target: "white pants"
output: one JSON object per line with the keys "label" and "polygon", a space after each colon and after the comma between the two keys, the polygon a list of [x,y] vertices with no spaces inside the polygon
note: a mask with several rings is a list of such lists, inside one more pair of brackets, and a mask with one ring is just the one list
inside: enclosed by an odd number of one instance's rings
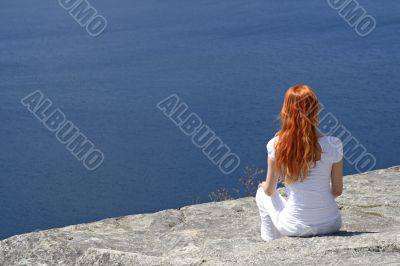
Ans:
{"label": "white pants", "polygon": [[293,221],[285,210],[286,200],[281,196],[277,190],[270,196],[266,195],[262,187],[257,189],[256,202],[259,209],[261,220],[261,236],[263,240],[267,241],[279,238],[283,236],[306,236],[319,235],[331,233],[338,231],[341,226],[341,217],[340,215],[328,223],[324,224],[320,224],[317,226],[309,226],[297,221]]}

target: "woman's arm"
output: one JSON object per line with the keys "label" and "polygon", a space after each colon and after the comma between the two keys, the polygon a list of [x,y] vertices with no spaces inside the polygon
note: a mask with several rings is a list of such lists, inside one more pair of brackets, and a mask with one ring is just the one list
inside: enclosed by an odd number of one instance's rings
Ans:
{"label": "woman's arm", "polygon": [[332,194],[335,198],[341,195],[343,191],[343,164],[342,160],[338,162],[333,164],[332,166],[331,177],[331,192]]}
{"label": "woman's arm", "polygon": [[267,171],[266,181],[262,183],[262,188],[263,186],[264,191],[268,196],[272,196],[276,189],[276,188],[278,181],[278,173],[275,162],[272,160],[268,158],[267,161],[268,168]]}

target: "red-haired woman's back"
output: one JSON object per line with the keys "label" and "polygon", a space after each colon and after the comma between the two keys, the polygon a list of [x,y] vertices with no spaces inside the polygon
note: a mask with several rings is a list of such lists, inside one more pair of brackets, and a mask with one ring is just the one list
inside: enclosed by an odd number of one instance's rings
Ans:
{"label": "red-haired woman's back", "polygon": [[[330,136],[322,136],[318,131],[318,101],[316,96],[310,88],[304,85],[291,87],[287,92],[281,114],[282,124],[281,130],[267,143],[268,157],[268,167],[267,178],[257,191],[256,200],[260,211],[261,221],[261,235],[264,240],[269,240],[277,238],[283,235],[294,236],[305,236],[331,233],[339,230],[341,223],[341,216],[335,201],[335,197],[341,194],[342,184],[342,158],[343,150],[342,143],[338,138]],[[283,177],[285,182],[288,195],[287,201],[275,190],[279,177]]]}

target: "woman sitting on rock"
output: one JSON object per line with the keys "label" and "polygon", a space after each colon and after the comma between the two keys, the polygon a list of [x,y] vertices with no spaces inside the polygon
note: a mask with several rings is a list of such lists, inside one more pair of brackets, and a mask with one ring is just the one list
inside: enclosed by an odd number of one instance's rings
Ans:
{"label": "woman sitting on rock", "polygon": [[[281,113],[281,128],[273,138],[267,143],[268,159],[268,168],[266,180],[260,184],[256,196],[256,201],[261,215],[261,238],[266,241],[275,239],[284,236],[307,236],[327,234],[338,231],[341,226],[341,215],[334,198],[341,195],[343,187],[342,163],[343,151],[342,143],[338,138],[331,136],[323,136],[318,130],[318,120],[319,106],[317,97],[311,88],[305,85],[290,87],[286,93]],[[284,182],[288,196],[287,201],[280,195],[276,188],[280,179]]]}

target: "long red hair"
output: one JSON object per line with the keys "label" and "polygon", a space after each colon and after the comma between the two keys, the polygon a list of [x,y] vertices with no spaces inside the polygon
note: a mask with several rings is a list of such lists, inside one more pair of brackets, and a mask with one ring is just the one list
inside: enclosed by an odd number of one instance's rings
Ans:
{"label": "long red hair", "polygon": [[317,97],[313,90],[306,85],[297,85],[289,88],[285,94],[284,102],[281,112],[281,129],[277,132],[278,140],[275,147],[276,153],[276,164],[282,175],[285,176],[285,183],[289,184],[294,182],[301,181],[308,175],[311,167],[318,159],[320,152],[320,148],[318,144],[318,133],[317,135],[319,106]]}

